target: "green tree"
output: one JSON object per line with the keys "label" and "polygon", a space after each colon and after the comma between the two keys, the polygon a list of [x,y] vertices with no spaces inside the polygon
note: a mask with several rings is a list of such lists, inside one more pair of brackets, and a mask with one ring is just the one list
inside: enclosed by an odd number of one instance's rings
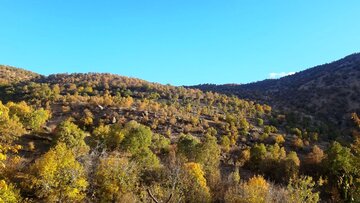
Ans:
{"label": "green tree", "polygon": [[221,142],[221,146],[224,152],[229,152],[231,147],[231,145],[230,147],[231,142],[228,136],[224,135],[223,137],[222,135]]}
{"label": "green tree", "polygon": [[41,128],[46,122],[50,117],[51,116],[49,111],[43,109],[43,108],[39,108],[41,109],[35,110],[30,114],[26,123],[29,128],[37,131],[41,129]]}
{"label": "green tree", "polygon": [[209,187],[213,190],[216,190],[216,188],[219,182],[221,177],[219,168],[221,151],[219,146],[217,143],[217,138],[209,133],[205,135],[205,138],[203,142],[199,144],[198,148],[197,161],[198,163],[202,164]]}
{"label": "green tree", "polygon": [[284,175],[283,176],[283,180],[286,182],[290,180],[292,178],[296,178],[299,172],[300,163],[300,159],[298,157],[296,152],[292,151],[288,153],[285,159],[284,161],[283,159],[283,171]]}
{"label": "green tree", "polygon": [[257,120],[257,123],[258,126],[263,126],[264,124],[264,123],[263,119],[259,118],[257,118],[256,122]]}
{"label": "green tree", "polygon": [[255,168],[258,168],[260,164],[266,157],[267,150],[264,144],[262,143],[260,144],[256,144],[251,148],[250,153],[250,160]]}
{"label": "green tree", "polygon": [[145,169],[152,169],[159,168],[160,166],[160,162],[157,156],[148,148],[145,148],[140,151],[136,152],[132,157],[138,164],[141,167]]}
{"label": "green tree", "polygon": [[130,121],[130,122],[126,124],[123,131],[125,136],[121,144],[124,150],[125,150],[133,154],[135,154],[141,151],[146,148],[150,147],[150,146],[152,142],[152,131],[147,127],[139,124],[135,121]]}
{"label": "green tree", "polygon": [[177,146],[178,153],[185,158],[190,161],[195,161],[197,157],[196,156],[198,153],[198,145],[200,142],[197,138],[189,134],[185,135],[181,135],[178,141]]}
{"label": "green tree", "polygon": [[59,124],[59,125],[56,130],[56,134],[55,137],[57,143],[61,142],[66,144],[68,148],[72,149],[74,151],[75,155],[80,156],[85,154],[88,152],[89,148],[86,144],[84,140],[85,136],[86,138],[86,133],[83,131],[69,119],[68,119]]}
{"label": "green tree", "polygon": [[334,141],[326,152],[326,157],[323,161],[323,163],[329,178],[330,184],[337,186],[337,187],[341,194],[343,198],[347,201],[353,201],[354,197],[354,192],[358,191],[355,179],[359,177],[358,171],[355,167],[354,159],[354,155],[352,154],[350,148],[344,147],[339,143]]}
{"label": "green tree", "polygon": [[306,176],[302,176],[302,177],[295,179],[290,179],[290,181],[287,188],[288,192],[288,202],[295,203],[301,203],[305,202],[310,203],[315,203],[319,202],[320,198],[319,197],[319,192],[314,192],[315,183],[314,182],[311,177]]}
{"label": "green tree", "polygon": [[218,167],[220,163],[220,155],[221,151],[217,143],[217,139],[216,137],[209,134],[206,134],[203,142],[199,144],[198,149],[197,161],[203,165],[206,173],[210,173],[215,170],[219,168]]}
{"label": "green tree", "polygon": [[169,151],[170,143],[170,139],[169,139],[162,135],[158,134],[153,134],[152,139],[151,149],[158,153],[163,152],[167,152]]}
{"label": "green tree", "polygon": [[123,150],[128,152],[132,154],[132,158],[143,168],[155,168],[159,167],[160,163],[159,159],[157,157],[150,149],[152,142],[152,136],[153,136],[152,132],[149,128],[134,121],[130,121],[130,122],[126,124],[122,132],[124,135],[123,141],[121,142],[121,146]]}

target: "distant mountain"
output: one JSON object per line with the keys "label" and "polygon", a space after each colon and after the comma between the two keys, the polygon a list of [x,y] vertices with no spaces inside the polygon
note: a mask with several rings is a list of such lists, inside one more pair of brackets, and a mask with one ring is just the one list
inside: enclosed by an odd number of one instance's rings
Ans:
{"label": "distant mountain", "polygon": [[295,74],[278,79],[270,79],[258,82],[242,85],[216,85],[208,84],[195,86],[191,87],[206,91],[211,91],[229,94],[233,94],[241,98],[253,100],[264,103],[268,103],[279,109],[284,109],[297,110],[302,112],[320,117],[325,120],[344,127],[352,112],[360,112],[360,54],[356,53],[334,62],[318,66],[299,72]]}
{"label": "distant mountain", "polygon": [[39,74],[26,70],[9,66],[4,65],[0,65],[0,85],[2,85],[12,83],[21,82],[29,80],[36,77],[40,76]]}

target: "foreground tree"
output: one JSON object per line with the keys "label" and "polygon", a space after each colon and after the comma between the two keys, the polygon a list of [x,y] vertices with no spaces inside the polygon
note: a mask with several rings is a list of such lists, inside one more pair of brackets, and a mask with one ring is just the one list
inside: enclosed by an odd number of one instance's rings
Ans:
{"label": "foreground tree", "polygon": [[199,143],[198,150],[197,161],[202,164],[205,174],[205,176],[209,186],[214,194],[216,193],[220,186],[219,184],[220,182],[221,177],[219,168],[220,162],[220,155],[221,151],[219,146],[218,146],[216,137],[209,133],[205,135],[205,137],[204,141],[200,144]]}
{"label": "foreground tree", "polygon": [[232,187],[226,192],[225,197],[225,201],[231,203],[264,203],[268,200],[270,192],[270,184],[261,176],[253,176],[248,182],[244,182],[239,184]]}
{"label": "foreground tree", "polygon": [[323,161],[323,163],[327,173],[330,185],[335,186],[340,191],[341,197],[348,201],[353,201],[355,195],[357,196],[359,191],[358,188],[358,183],[359,185],[358,179],[360,174],[358,168],[356,168],[355,158],[350,149],[346,147],[343,147],[339,142],[334,142],[326,152],[327,157]]}
{"label": "foreground tree", "polygon": [[208,188],[206,179],[205,179],[204,175],[205,175],[200,164],[192,162],[190,162],[185,164],[183,169],[184,173],[182,178],[182,182],[183,192],[185,197],[185,201],[188,202],[210,202],[211,197],[209,188]]}
{"label": "foreground tree", "polygon": [[139,153],[145,149],[149,148],[152,142],[152,131],[148,127],[141,125],[135,121],[130,121],[130,122],[126,124],[123,130],[124,136],[124,138],[121,144],[121,145],[124,150],[133,154],[135,154]]}
{"label": "foreground tree", "polygon": [[[3,172],[7,170],[7,165],[5,165],[5,163],[7,159],[7,154],[9,151],[16,154],[20,148],[22,147],[18,145],[12,146],[13,145],[8,145],[0,144],[0,178],[1,176],[0,183],[0,201],[1,203],[5,203],[9,202],[10,203],[14,203],[21,202],[21,198],[19,190],[16,189],[13,185],[8,183],[5,179],[6,179],[6,173]],[[18,156],[14,157],[17,158],[17,157]]]}
{"label": "foreground tree", "polygon": [[20,136],[26,132],[22,124],[17,116],[14,116],[10,117],[9,112],[9,108],[4,105],[3,105],[0,100],[0,142],[10,144]]}
{"label": "foreground tree", "polygon": [[135,162],[130,162],[127,158],[116,155],[109,155],[101,158],[100,163],[97,169],[95,182],[96,188],[95,192],[98,202],[116,202],[137,201],[134,193],[137,189],[139,180],[138,176],[139,171],[138,170]]}
{"label": "foreground tree", "polygon": [[16,203],[21,202],[21,198],[20,194],[18,190],[14,188],[14,186],[10,184],[10,185],[5,182],[5,180],[1,180],[0,183],[0,202],[3,203]]}
{"label": "foreground tree", "polygon": [[31,173],[29,179],[29,187],[34,190],[37,197],[45,200],[48,202],[79,202],[83,200],[85,196],[85,191],[88,185],[83,168],[80,163],[76,161],[74,153],[63,143],[59,143],[56,147],[52,149],[37,160],[35,162],[30,169]]}
{"label": "foreground tree", "polygon": [[287,188],[288,192],[288,201],[292,203],[301,203],[305,202],[310,203],[315,203],[319,202],[319,194],[318,192],[314,192],[315,183],[313,181],[311,177],[310,177],[304,176],[306,177],[302,177],[295,179],[291,179]]}
{"label": "foreground tree", "polygon": [[123,151],[131,153],[132,159],[136,161],[142,169],[151,169],[159,167],[160,163],[158,157],[151,151],[150,147],[152,143],[152,138],[153,134],[149,127],[140,124],[135,121],[129,121],[125,126],[123,130],[121,131],[124,135],[123,141],[121,143],[121,147]]}
{"label": "foreground tree", "polygon": [[46,122],[50,117],[51,116],[49,111],[43,109],[43,108],[39,108],[41,109],[35,110],[30,114],[28,119],[27,121],[27,125],[30,129],[35,130],[37,131],[41,129],[41,128]]}

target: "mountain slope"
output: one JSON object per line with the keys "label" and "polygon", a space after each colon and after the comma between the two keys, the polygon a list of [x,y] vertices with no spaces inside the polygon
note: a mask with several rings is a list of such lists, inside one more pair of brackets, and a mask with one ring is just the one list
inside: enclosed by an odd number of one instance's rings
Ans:
{"label": "mountain slope", "polygon": [[0,66],[0,85],[19,82],[26,81],[39,76],[39,74],[26,70],[9,66],[1,65]]}
{"label": "mountain slope", "polygon": [[[83,180],[90,184],[82,198],[86,202],[98,202],[104,199],[100,188],[108,188],[107,180],[113,180],[114,175],[119,178],[118,172],[128,176],[126,167],[131,166],[130,177],[132,202],[141,202],[146,194],[152,195],[152,191],[170,191],[166,196],[180,202],[202,202],[204,198],[197,200],[188,199],[189,190],[197,190],[191,194],[195,197],[204,192],[213,199],[205,202],[225,202],[229,195],[240,196],[232,192],[240,186],[236,176],[240,176],[242,181],[258,179],[275,189],[268,189],[276,195],[280,192],[287,194],[287,185],[292,177],[306,175],[316,178],[317,174],[330,179],[323,171],[322,160],[325,156],[323,151],[330,146],[329,132],[326,124],[302,115],[294,117],[274,111],[267,105],[217,93],[205,92],[195,89],[152,83],[143,80],[110,74],[86,73],[82,74],[57,74],[48,76],[30,77],[19,82],[14,81],[0,86],[0,146],[7,144],[14,145],[15,149],[7,153],[11,159],[6,162],[6,178],[20,190],[23,197],[37,203],[45,198],[39,195],[43,187],[33,187],[34,183],[45,178],[37,174],[48,174],[47,168],[64,168],[64,151],[68,151],[72,162],[76,163],[86,170]],[[200,174],[202,185],[200,189],[192,183],[197,180],[193,174]],[[275,184],[268,184],[263,177],[255,174],[261,174]],[[321,189],[325,201],[329,199],[325,190]],[[67,188],[69,181],[61,181],[62,186]],[[286,202],[282,197],[275,202]],[[124,178],[116,179],[121,185]],[[68,170],[71,174],[65,176],[72,177],[73,170]],[[11,80],[4,75],[6,82]],[[58,177],[65,177],[62,172]],[[106,179],[105,183],[98,181]],[[357,174],[353,179],[358,180]],[[334,188],[335,184],[328,187]]]}
{"label": "mountain slope", "polygon": [[330,63],[318,66],[299,72],[295,74],[278,79],[268,80],[242,85],[199,85],[193,87],[208,91],[214,91],[229,94],[234,94],[244,99],[249,99],[270,104],[278,109],[283,109],[296,110],[313,115],[318,116],[325,120],[345,127],[346,123],[344,121],[349,120],[351,112],[360,112],[360,54],[352,54],[340,60]]}
{"label": "mountain slope", "polygon": [[[258,140],[266,127],[271,125],[278,128],[279,133],[283,133],[290,146],[292,141],[292,135],[291,128],[297,128],[308,133],[320,133],[321,138],[321,131],[318,122],[306,123],[301,121],[291,122],[277,117],[277,112],[272,112],[271,107],[265,104],[261,105],[251,101],[242,100],[238,98],[215,93],[207,93],[197,90],[153,83],[138,79],[109,74],[85,73],[87,74],[58,74],[33,78],[32,80],[0,87],[0,99],[4,103],[11,101],[25,101],[36,106],[44,107],[52,111],[53,117],[49,127],[54,127],[68,116],[74,118],[80,126],[86,128],[85,121],[89,119],[96,126],[102,123],[126,122],[134,120],[152,128],[154,132],[161,134],[171,134],[175,137],[182,133],[189,133],[201,137],[211,128],[215,127],[219,141],[224,134],[240,145],[247,144],[249,140]],[[247,136],[249,131],[253,131],[249,137],[238,140],[238,135]],[[272,136],[268,139],[271,141]]]}

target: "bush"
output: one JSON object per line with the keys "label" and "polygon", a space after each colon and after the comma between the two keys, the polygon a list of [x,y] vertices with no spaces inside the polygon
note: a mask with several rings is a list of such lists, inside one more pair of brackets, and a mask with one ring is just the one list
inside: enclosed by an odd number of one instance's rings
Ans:
{"label": "bush", "polygon": [[286,143],[285,142],[285,140],[283,136],[284,135],[278,134],[273,137],[275,143],[280,144]]}
{"label": "bush", "polygon": [[297,149],[302,149],[304,147],[304,143],[302,139],[298,138],[295,138],[292,143],[293,147],[295,147]]}
{"label": "bush", "polygon": [[257,118],[256,122],[257,120],[257,123],[258,126],[263,126],[264,122],[263,119],[259,118]]}
{"label": "bush", "polygon": [[296,128],[292,128],[291,130],[290,128],[290,133],[296,135],[296,136],[301,138],[302,136],[302,131],[300,129]]}
{"label": "bush", "polygon": [[270,126],[266,125],[265,127],[264,125],[264,132],[268,134],[273,133],[277,133],[278,131],[276,127],[272,126]]}
{"label": "bush", "polygon": [[220,143],[222,148],[224,152],[229,152],[230,150],[230,146],[231,142],[228,136],[224,135],[224,137],[223,135],[221,139],[221,143]]}

